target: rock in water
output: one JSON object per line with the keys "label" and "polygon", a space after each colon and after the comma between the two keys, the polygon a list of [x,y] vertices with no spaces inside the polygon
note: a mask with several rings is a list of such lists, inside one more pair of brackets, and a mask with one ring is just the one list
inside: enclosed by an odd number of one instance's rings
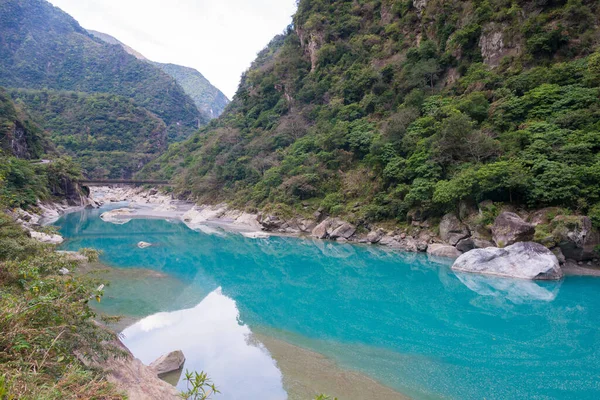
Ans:
{"label": "rock in water", "polygon": [[141,241],[138,243],[138,247],[142,249],[147,248],[152,246],[152,244],[147,242]]}
{"label": "rock in water", "polygon": [[453,258],[459,257],[462,253],[456,248],[452,246],[436,243],[432,243],[427,248],[427,253],[433,256]]}
{"label": "rock in water", "polygon": [[343,223],[341,226],[336,229],[331,233],[330,238],[333,239],[341,238],[348,239],[353,236],[356,231],[356,228],[352,225],[348,223]]}
{"label": "rock in water", "polygon": [[533,240],[535,232],[535,226],[526,222],[516,214],[511,212],[502,212],[496,219],[492,227],[492,233],[494,241],[498,247],[505,247],[518,242],[527,242]]}
{"label": "rock in water", "polygon": [[185,362],[185,356],[181,350],[177,350],[165,355],[160,357],[150,364],[150,367],[154,369],[159,376],[171,372],[176,371],[182,368],[182,367]]}
{"label": "rock in water", "polygon": [[496,248],[474,249],[460,256],[455,262],[451,268],[456,271],[486,274],[491,275],[536,280],[557,280],[562,278],[563,274],[556,256],[545,247],[537,243],[529,242],[520,242],[505,248]]}

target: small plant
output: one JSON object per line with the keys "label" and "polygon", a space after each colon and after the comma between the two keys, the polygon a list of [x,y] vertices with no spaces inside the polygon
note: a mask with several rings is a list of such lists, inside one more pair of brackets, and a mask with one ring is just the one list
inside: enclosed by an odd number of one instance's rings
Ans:
{"label": "small plant", "polygon": [[321,394],[320,394],[313,400],[339,400],[335,397],[333,398],[327,395]]}
{"label": "small plant", "polygon": [[98,250],[94,249],[86,248],[80,248],[78,252],[82,255],[86,257],[88,260],[88,262],[97,262],[102,252]]}
{"label": "small plant", "polygon": [[193,373],[186,370],[184,379],[187,383],[187,390],[181,393],[181,398],[188,400],[208,400],[213,394],[220,393],[210,379],[206,373],[202,371],[199,373],[195,371]]}

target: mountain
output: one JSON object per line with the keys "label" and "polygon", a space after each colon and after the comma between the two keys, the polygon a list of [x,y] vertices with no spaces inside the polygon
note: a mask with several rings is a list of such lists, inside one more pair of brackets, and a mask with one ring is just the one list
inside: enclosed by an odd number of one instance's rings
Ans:
{"label": "mountain", "polygon": [[121,42],[112,36],[104,33],[93,30],[88,29],[87,31],[94,36],[109,44],[121,46],[128,54],[132,55],[138,59],[144,61],[148,61],[148,59],[138,52],[132,48]]}
{"label": "mountain", "polygon": [[194,69],[173,64],[169,64],[154,62],[150,61],[138,52],[110,35],[92,30],[87,31],[94,36],[110,44],[119,45],[128,53],[141,60],[147,61],[159,68],[172,77],[181,85],[187,95],[191,97],[194,102],[201,113],[210,119],[216,118],[222,113],[230,100],[218,89],[211,84],[201,73]]}
{"label": "mountain", "polygon": [[338,0],[300,0],[293,26],[272,41],[244,75],[236,96],[225,113],[186,141],[172,146],[167,153],[145,167],[140,175],[177,180],[177,193],[209,202],[228,201],[234,205],[297,215],[310,214],[318,209],[361,225],[376,221],[407,222],[432,218],[487,200],[527,208],[558,206],[574,212],[591,212],[600,224],[600,31],[599,27],[600,3],[591,0],[449,1],[419,0],[408,1],[368,0],[351,2]]}
{"label": "mountain", "polygon": [[178,65],[153,62],[153,64],[171,76],[181,85],[184,90],[192,99],[200,111],[212,119],[221,115],[225,108],[229,103],[229,99],[218,89],[211,84],[202,74],[195,69]]}
{"label": "mountain", "polygon": [[37,159],[42,157],[45,153],[54,151],[53,145],[45,135],[42,129],[30,120],[29,116],[14,104],[9,95],[3,88],[0,88],[0,155],[9,155],[24,159]]}
{"label": "mountain", "polygon": [[182,140],[206,121],[193,102],[176,81],[161,70],[128,54],[121,46],[110,45],[92,36],[67,14],[44,0],[5,0],[0,3],[0,85],[12,88],[47,89],[85,92],[90,93],[109,93],[130,98],[139,105],[159,116],[167,124],[170,141]]}
{"label": "mountain", "polygon": [[34,121],[47,132],[60,153],[75,157],[82,165],[84,174],[89,178],[104,179],[118,179],[129,178],[143,166],[167,148],[167,127],[162,120],[130,99],[120,96],[108,94],[89,94],[73,92],[43,91],[12,89],[10,94],[16,103],[26,110]]}

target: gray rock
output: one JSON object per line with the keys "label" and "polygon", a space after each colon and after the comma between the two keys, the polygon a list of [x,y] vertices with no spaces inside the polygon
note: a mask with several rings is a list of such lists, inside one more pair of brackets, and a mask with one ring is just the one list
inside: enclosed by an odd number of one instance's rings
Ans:
{"label": "gray rock", "polygon": [[467,252],[475,248],[475,243],[473,239],[471,238],[464,238],[466,239],[461,239],[456,245],[455,247],[462,253]]}
{"label": "gray rock", "polygon": [[596,248],[600,243],[600,238],[597,232],[593,231],[590,218],[586,216],[572,217],[558,216],[552,222],[552,224],[560,224],[565,226],[566,231],[562,232],[558,244],[565,258],[577,261],[587,261],[597,257]]}
{"label": "gray rock", "polygon": [[551,249],[552,253],[556,256],[560,264],[562,265],[566,262],[566,258],[562,252],[563,251],[559,248],[561,247],[555,247]]}
{"label": "gray rock", "polygon": [[155,370],[158,375],[161,375],[181,369],[185,361],[185,356],[181,350],[177,350],[162,356],[157,359],[150,364],[150,367]]}
{"label": "gray rock", "polygon": [[378,243],[384,237],[385,233],[382,229],[378,229],[370,232],[369,233],[366,238],[366,241],[370,243]]}
{"label": "gray rock", "polygon": [[449,212],[449,214],[444,215],[440,223],[439,229],[440,233],[440,237],[444,242],[448,243],[454,247],[461,239],[467,238],[470,234],[468,227],[464,224],[453,214]]}
{"label": "gray rock", "polygon": [[333,233],[330,234],[330,238],[334,239],[341,238],[348,239],[353,236],[356,231],[356,227],[348,223],[343,223],[343,224],[331,232]]}
{"label": "gray rock", "polygon": [[502,212],[496,219],[492,227],[492,232],[493,240],[499,248],[511,245],[518,242],[527,242],[532,241],[535,233],[535,226],[526,222],[516,214],[511,212]]}
{"label": "gray rock", "polygon": [[317,225],[312,231],[311,236],[312,236],[319,239],[324,239],[328,237],[328,233],[327,231],[330,226],[330,219],[326,219]]}
{"label": "gray rock", "polygon": [[529,242],[520,242],[504,248],[474,249],[460,256],[455,262],[451,268],[456,271],[485,274],[499,276],[536,280],[556,280],[562,278],[563,274],[556,256],[545,247],[537,243]]}
{"label": "gray rock", "polygon": [[489,240],[473,238],[474,248],[482,248],[495,247],[493,242],[489,241]]}
{"label": "gray rock", "polygon": [[427,248],[427,254],[434,256],[453,258],[458,258],[462,253],[453,246],[436,243],[432,243]]}
{"label": "gray rock", "polygon": [[62,275],[66,275],[70,273],[70,271],[66,268],[62,268],[57,272]]}

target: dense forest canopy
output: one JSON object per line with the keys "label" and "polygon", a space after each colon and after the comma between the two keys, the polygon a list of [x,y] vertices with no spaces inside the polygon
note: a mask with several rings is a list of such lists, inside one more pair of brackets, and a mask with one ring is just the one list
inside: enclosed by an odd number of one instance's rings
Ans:
{"label": "dense forest canopy", "polygon": [[100,179],[114,179],[129,178],[143,165],[165,150],[167,146],[167,128],[162,120],[128,98],[109,94],[89,94],[72,92],[44,91],[14,89],[9,92],[15,101],[28,111],[37,124],[47,132],[60,153],[75,157],[82,164],[86,177]]}
{"label": "dense forest canopy", "polygon": [[177,180],[177,192],[211,201],[226,200],[242,205],[299,211],[308,203],[355,220],[406,220],[408,215],[440,215],[464,202],[477,203],[487,199],[529,207],[556,205],[582,212],[600,213],[600,78],[599,27],[600,3],[589,0],[480,0],[458,1],[414,0],[362,0],[356,1],[300,0],[293,26],[270,43],[243,77],[242,83],[227,113],[184,143],[173,145],[165,155],[146,167],[142,174]]}

